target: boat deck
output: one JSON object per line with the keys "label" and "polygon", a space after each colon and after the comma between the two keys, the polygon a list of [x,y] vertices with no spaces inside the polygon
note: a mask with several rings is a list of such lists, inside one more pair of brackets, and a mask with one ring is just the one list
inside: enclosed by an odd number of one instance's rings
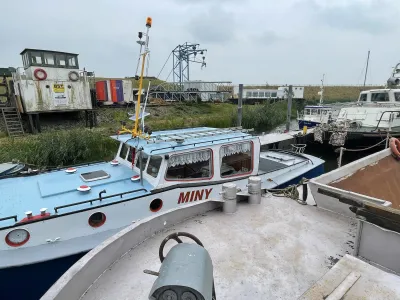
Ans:
{"label": "boat deck", "polygon": [[392,207],[396,209],[400,209],[400,200],[398,196],[400,193],[400,186],[398,180],[400,177],[400,162],[396,160],[390,155],[380,160],[375,164],[367,166],[350,175],[329,184],[330,186],[345,190],[380,199],[392,202]]}
{"label": "boat deck", "polygon": [[[158,252],[161,241],[170,233],[181,231],[193,234],[201,240],[212,258],[214,269],[214,276],[217,299],[296,299],[318,280],[344,255],[352,252],[356,231],[356,221],[308,205],[304,206],[292,200],[269,195],[262,198],[262,204],[253,206],[243,203],[238,203],[238,211],[232,215],[223,214],[219,209],[200,215],[168,228],[132,249],[110,267],[93,283],[87,282],[88,289],[81,299],[87,300],[126,299],[147,299],[156,277],[142,273],[146,269],[158,271],[160,267]],[[171,241],[166,245],[165,254],[175,242]]]}

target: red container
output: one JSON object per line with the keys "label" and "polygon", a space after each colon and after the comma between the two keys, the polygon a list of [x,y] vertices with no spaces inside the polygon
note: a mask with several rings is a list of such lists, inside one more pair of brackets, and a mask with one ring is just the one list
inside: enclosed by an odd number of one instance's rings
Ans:
{"label": "red container", "polygon": [[122,80],[110,80],[110,84],[111,98],[112,102],[116,103],[117,102],[122,102],[124,101],[123,88],[123,84]]}
{"label": "red container", "polygon": [[97,101],[109,101],[108,94],[107,81],[99,81],[97,82],[96,83],[96,97]]}

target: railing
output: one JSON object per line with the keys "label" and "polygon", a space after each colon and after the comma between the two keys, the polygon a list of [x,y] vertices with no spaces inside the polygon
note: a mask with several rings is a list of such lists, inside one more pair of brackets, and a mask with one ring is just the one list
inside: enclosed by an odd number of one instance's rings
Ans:
{"label": "railing", "polygon": [[64,208],[75,206],[83,204],[89,203],[92,205],[93,202],[98,201],[102,201],[102,200],[114,197],[120,196],[121,199],[123,195],[129,194],[142,191],[147,191],[146,189],[142,188],[140,189],[134,190],[126,192],[115,194],[109,196],[101,197],[89,200],[82,201],[69,204],[55,207],[54,208],[55,213],[58,213],[58,210]]}
{"label": "railing", "polygon": [[5,218],[0,218],[0,221],[6,221],[4,220],[14,219],[16,223],[17,221],[17,215],[13,215],[15,216],[3,217]]}
{"label": "railing", "polygon": [[[372,132],[376,131],[378,128],[384,114],[388,112],[391,113],[400,113],[400,111],[398,110],[396,111],[383,111],[380,118],[378,123],[374,130],[372,130]],[[389,117],[389,121],[390,123],[391,114]]]}

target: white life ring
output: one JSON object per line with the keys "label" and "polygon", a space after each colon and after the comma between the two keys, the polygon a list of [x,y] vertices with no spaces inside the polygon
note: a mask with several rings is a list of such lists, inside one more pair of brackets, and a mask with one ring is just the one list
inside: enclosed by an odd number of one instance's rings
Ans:
{"label": "white life ring", "polygon": [[68,75],[68,76],[71,81],[75,81],[74,82],[79,80],[79,76],[78,72],[74,71],[70,71]]}

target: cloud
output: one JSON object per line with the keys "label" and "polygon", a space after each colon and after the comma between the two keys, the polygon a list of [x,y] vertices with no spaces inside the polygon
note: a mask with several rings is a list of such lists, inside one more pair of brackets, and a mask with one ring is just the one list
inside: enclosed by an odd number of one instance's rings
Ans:
{"label": "cloud", "polygon": [[235,15],[227,11],[221,7],[216,5],[214,5],[206,10],[201,12],[195,16],[188,22],[187,27],[192,37],[196,42],[212,44],[217,44],[221,45],[232,42],[236,39],[236,26]]}
{"label": "cloud", "polygon": [[284,39],[282,38],[284,37],[280,36],[273,31],[269,30],[266,30],[261,33],[261,34],[254,37],[254,39],[258,44],[263,45],[271,45],[282,40]]}
{"label": "cloud", "polygon": [[366,33],[373,35],[383,34],[394,31],[396,28],[397,17],[399,12],[399,6],[388,1],[384,0],[377,0],[363,1],[357,0],[325,3],[320,1],[312,0],[308,0],[306,1],[302,1],[295,6],[297,7],[302,6],[311,11],[319,23],[325,24],[332,28],[339,30],[348,30]]}

